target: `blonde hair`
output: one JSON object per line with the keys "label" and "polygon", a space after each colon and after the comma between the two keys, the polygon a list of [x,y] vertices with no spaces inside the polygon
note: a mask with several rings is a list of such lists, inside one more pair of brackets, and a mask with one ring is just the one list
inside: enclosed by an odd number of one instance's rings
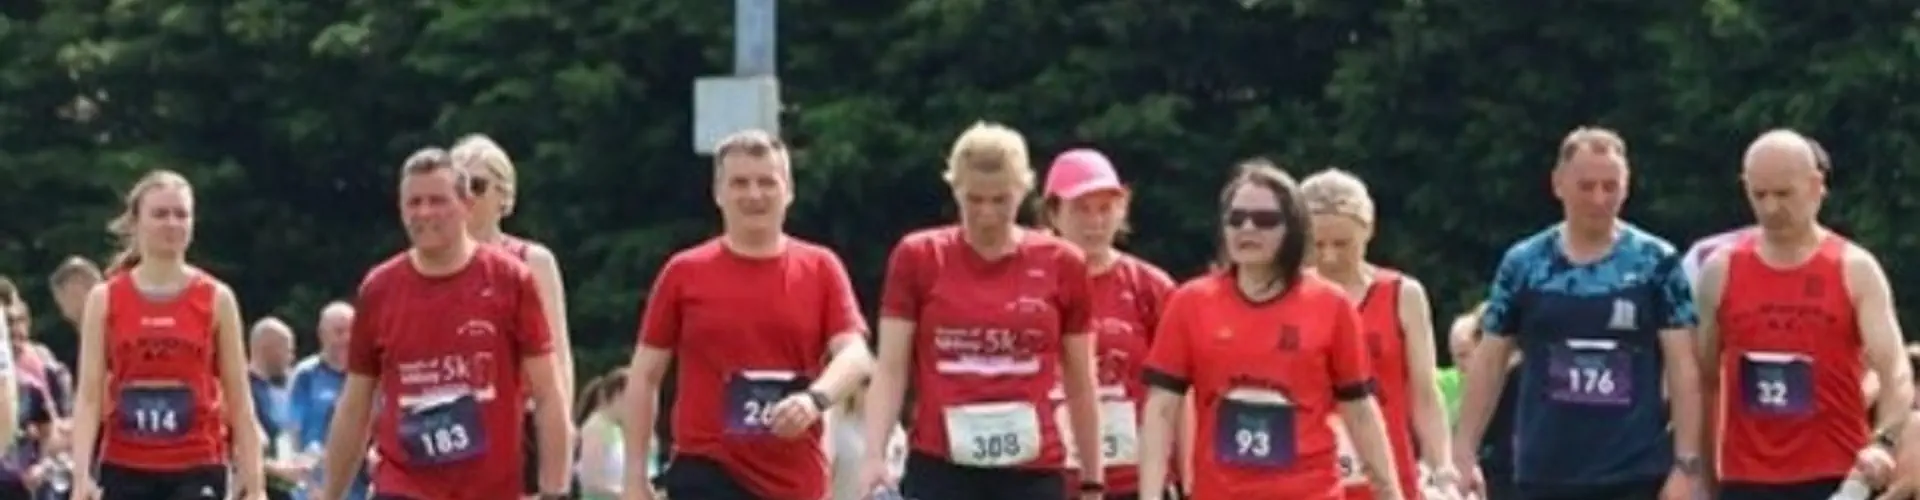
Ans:
{"label": "blonde hair", "polygon": [[1483,317],[1488,306],[1487,301],[1483,301],[1467,311],[1455,317],[1451,325],[1450,332],[1451,337],[1478,341],[1483,327]]}
{"label": "blonde hair", "polygon": [[1352,173],[1338,168],[1330,168],[1311,175],[1302,181],[1300,185],[1302,199],[1309,213],[1315,215],[1326,214],[1347,216],[1369,226],[1374,223],[1376,211],[1374,202],[1365,183]]}
{"label": "blonde hair", "polygon": [[496,179],[494,183],[504,194],[503,212],[510,215],[513,211],[517,182],[517,170],[509,154],[494,140],[483,134],[471,134],[461,138],[448,150],[447,155],[454,166],[474,176],[484,173]]}
{"label": "blonde hair", "polygon": [[1622,137],[1615,131],[1601,127],[1583,126],[1572,131],[1564,138],[1560,145],[1556,169],[1565,166],[1574,159],[1584,154],[1596,154],[1613,158],[1625,165],[1628,152],[1627,145]]}
{"label": "blonde hair", "polygon": [[185,177],[174,171],[163,169],[156,169],[149,172],[140,178],[126,193],[123,200],[124,206],[123,212],[110,221],[107,226],[107,231],[121,241],[122,250],[111,259],[110,270],[122,272],[130,270],[141,261],[136,228],[139,218],[143,216],[143,201],[147,194],[164,189],[179,189],[191,193],[191,184]]}
{"label": "blonde hair", "polygon": [[1027,144],[1021,133],[1004,125],[988,122],[977,122],[959,136],[954,143],[948,158],[943,178],[952,184],[961,173],[971,173],[995,175],[1006,173],[1014,175],[1022,185],[1032,187],[1036,176],[1031,164]]}

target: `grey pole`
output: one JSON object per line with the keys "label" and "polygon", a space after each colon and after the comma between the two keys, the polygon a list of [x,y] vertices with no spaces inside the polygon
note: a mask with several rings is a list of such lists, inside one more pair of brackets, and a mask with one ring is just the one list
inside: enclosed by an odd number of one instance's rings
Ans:
{"label": "grey pole", "polygon": [[777,36],[777,0],[734,0],[735,11],[734,28],[734,72],[736,76],[772,76],[776,74]]}

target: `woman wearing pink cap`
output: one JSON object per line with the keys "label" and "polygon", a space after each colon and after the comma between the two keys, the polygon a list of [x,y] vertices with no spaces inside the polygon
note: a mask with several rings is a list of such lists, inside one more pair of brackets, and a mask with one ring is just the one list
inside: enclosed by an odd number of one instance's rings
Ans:
{"label": "woman wearing pink cap", "polygon": [[[1138,429],[1146,388],[1141,377],[1153,330],[1158,321],[1161,304],[1174,287],[1172,279],[1160,268],[1115,248],[1116,239],[1124,230],[1130,195],[1108,158],[1093,149],[1075,149],[1057,156],[1049,168],[1039,218],[1041,223],[1083,251],[1089,268],[1091,305],[1090,328],[1095,336],[1102,456],[1109,499],[1137,498]],[[1055,391],[1056,416],[1068,430],[1063,391]],[[1079,469],[1069,452],[1069,470]],[[1071,447],[1071,436],[1062,436]]]}

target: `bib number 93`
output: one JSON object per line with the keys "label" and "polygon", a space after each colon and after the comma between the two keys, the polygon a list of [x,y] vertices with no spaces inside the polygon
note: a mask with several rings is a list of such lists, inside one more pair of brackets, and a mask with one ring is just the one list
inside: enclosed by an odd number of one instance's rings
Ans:
{"label": "bib number 93", "polygon": [[1264,458],[1270,456],[1272,451],[1270,433],[1264,430],[1252,429],[1240,429],[1235,432],[1235,440],[1237,447],[1237,454],[1243,456]]}

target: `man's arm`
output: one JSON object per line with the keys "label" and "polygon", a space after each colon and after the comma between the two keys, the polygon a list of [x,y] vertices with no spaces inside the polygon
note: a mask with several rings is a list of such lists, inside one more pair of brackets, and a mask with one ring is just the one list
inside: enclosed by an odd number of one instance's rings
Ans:
{"label": "man's arm", "polygon": [[1880,381],[1877,404],[1876,429],[1881,432],[1898,432],[1913,405],[1913,378],[1902,344],[1902,334],[1894,308],[1891,288],[1879,261],[1862,248],[1849,246],[1845,262],[1845,281],[1855,306],[1855,311],[1866,357]]}
{"label": "man's arm", "polygon": [[1692,332],[1698,327],[1702,315],[1696,307],[1695,291],[1675,255],[1655,277],[1660,281],[1658,331],[1664,369],[1663,379],[1670,402],[1670,420],[1675,436],[1673,452],[1680,470],[1690,475],[1702,473],[1701,452],[1704,405],[1700,376],[1702,361]]}
{"label": "man's arm", "polygon": [[375,381],[372,377],[351,372],[347,378],[337,399],[327,435],[323,470],[324,474],[320,500],[338,500],[343,498],[361,465],[362,461],[368,454],[368,440],[370,432],[369,418],[374,391]]}
{"label": "man's arm", "polygon": [[651,447],[658,410],[659,392],[668,365],[671,360],[671,351],[641,344],[636,347],[628,369],[628,388],[625,392],[623,404],[630,411],[628,423],[622,426],[623,439],[627,457],[623,480],[623,491],[634,492],[650,488],[647,464],[654,451]]}
{"label": "man's arm", "polygon": [[1716,469],[1712,461],[1716,455],[1718,426],[1713,412],[1703,410],[1708,406],[1717,404],[1720,392],[1720,347],[1717,317],[1729,262],[1725,252],[1715,252],[1703,262],[1694,281],[1692,293],[1698,317],[1694,335],[1696,344],[1695,354],[1698,359],[1696,373],[1701,394],[1702,409],[1697,444],[1705,474],[1709,480]]}

